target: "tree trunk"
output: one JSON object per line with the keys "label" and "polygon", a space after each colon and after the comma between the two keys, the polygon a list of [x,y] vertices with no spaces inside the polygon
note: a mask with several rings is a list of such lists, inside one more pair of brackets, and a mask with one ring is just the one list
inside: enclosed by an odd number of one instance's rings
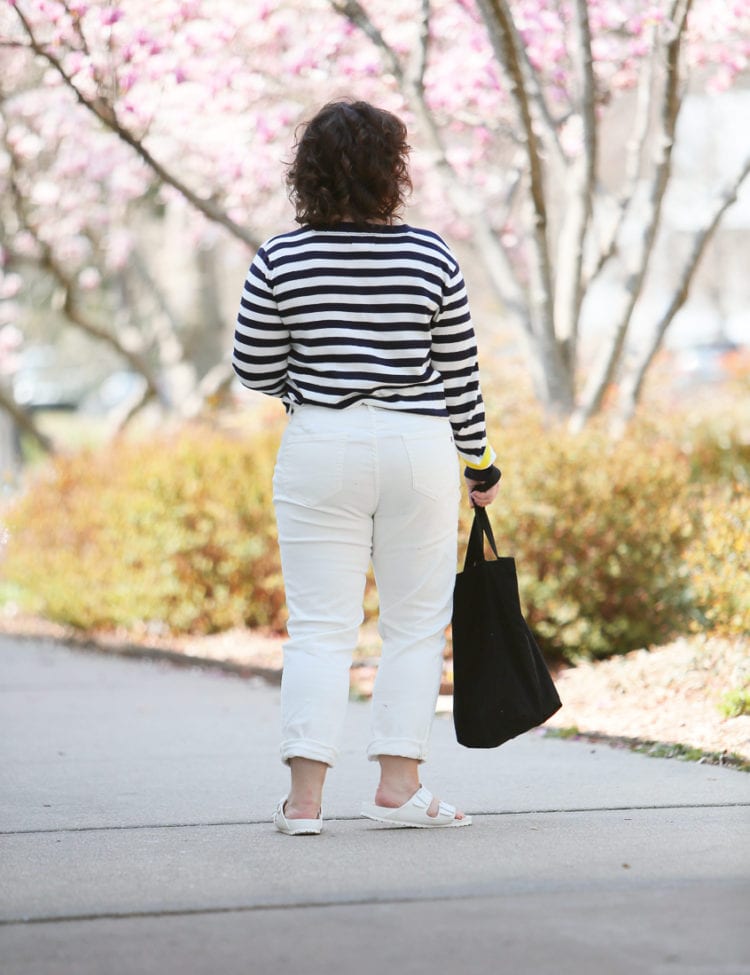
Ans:
{"label": "tree trunk", "polygon": [[[542,381],[541,398],[545,412],[554,417],[564,416],[572,410],[574,398],[572,374],[566,366],[565,356],[555,333],[554,312],[554,288],[548,236],[548,221],[541,147],[532,116],[531,100],[525,83],[521,42],[507,0],[479,0],[479,7],[488,29],[490,40],[510,86],[509,94],[516,110],[529,173],[529,195],[526,203],[527,217],[531,230],[530,251],[530,295],[531,342],[535,350],[539,377]],[[538,380],[536,384],[539,396],[540,388]]]}
{"label": "tree trunk", "polygon": [[680,75],[681,44],[692,0],[674,0],[671,12],[671,19],[674,31],[666,46],[666,73],[661,109],[661,133],[657,149],[654,173],[651,183],[641,237],[631,268],[623,284],[623,307],[609,340],[596,360],[584,388],[581,399],[571,418],[570,426],[573,431],[578,431],[601,409],[604,398],[619,366],[634,311],[642,293],[651,256],[660,224],[664,197],[671,174],[671,163],[677,120],[681,106]]}
{"label": "tree trunk", "polygon": [[566,182],[571,186],[557,248],[557,272],[555,282],[555,330],[564,352],[564,360],[574,389],[577,357],[578,326],[583,296],[584,247],[592,213],[597,168],[598,140],[595,105],[595,85],[590,32],[586,0],[574,0],[575,40],[571,53],[577,76],[583,133],[583,149],[581,157],[571,170]]}

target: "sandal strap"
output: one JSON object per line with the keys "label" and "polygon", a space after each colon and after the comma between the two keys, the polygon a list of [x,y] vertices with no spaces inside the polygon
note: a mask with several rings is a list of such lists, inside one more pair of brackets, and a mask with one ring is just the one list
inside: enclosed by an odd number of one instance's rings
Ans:
{"label": "sandal strap", "polygon": [[417,791],[405,805],[411,805],[419,809],[428,809],[433,800],[433,796],[431,792],[423,786],[420,785],[419,789]]}
{"label": "sandal strap", "polygon": [[423,810],[430,819],[451,820],[455,819],[456,807],[440,799],[437,813],[433,818],[427,811],[433,800],[433,795],[429,790],[422,786],[418,790],[407,804],[417,809]]}

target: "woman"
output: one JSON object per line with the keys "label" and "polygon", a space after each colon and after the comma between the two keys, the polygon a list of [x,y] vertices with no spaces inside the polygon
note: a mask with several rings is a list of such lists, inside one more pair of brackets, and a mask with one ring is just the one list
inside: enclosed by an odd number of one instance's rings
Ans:
{"label": "woman", "polygon": [[291,835],[321,833],[323,786],[327,769],[334,764],[348,697],[350,660],[357,643],[367,569],[372,560],[379,595],[382,654],[372,700],[372,734],[367,757],[379,762],[381,774],[374,803],[363,806],[363,815],[396,825],[430,827],[469,826],[471,818],[432,797],[419,782],[440,683],[445,629],[450,620],[456,561],[459,484],[456,449],[464,462],[471,503],[486,506],[496,498],[500,474],[487,441],[474,337],[461,270],[448,247],[437,234],[397,222],[410,183],[405,125],[396,117],[365,102],[335,102],[324,107],[303,129],[287,177],[300,229],[273,237],[260,248],[249,270],[237,322],[232,364],[243,385],[283,399],[289,415],[274,474],[274,500],[289,616],[282,685],[282,760],[291,767],[291,789],[273,815],[277,829]]}

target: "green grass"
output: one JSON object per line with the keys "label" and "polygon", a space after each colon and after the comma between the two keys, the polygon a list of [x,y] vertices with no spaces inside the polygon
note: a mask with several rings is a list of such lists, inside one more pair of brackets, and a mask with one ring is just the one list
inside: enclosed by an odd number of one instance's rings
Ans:
{"label": "green grass", "polygon": [[655,758],[673,758],[685,761],[729,767],[739,771],[750,772],[750,759],[735,753],[705,751],[692,745],[659,742],[635,738],[580,732],[576,726],[565,728],[554,728],[544,729],[545,736],[567,740],[574,740],[578,739],[594,743],[599,743],[614,747],[627,748],[633,751]]}
{"label": "green grass", "polygon": [[15,604],[20,606],[26,608],[34,602],[29,599],[28,593],[23,588],[16,584],[0,578],[0,606],[4,606],[10,604]]}

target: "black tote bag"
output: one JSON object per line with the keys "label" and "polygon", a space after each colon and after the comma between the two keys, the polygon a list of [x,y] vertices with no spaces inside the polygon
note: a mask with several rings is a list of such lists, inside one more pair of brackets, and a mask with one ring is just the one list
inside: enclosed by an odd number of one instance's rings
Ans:
{"label": "black tote bag", "polygon": [[[561,707],[561,702],[540,650],[522,614],[514,558],[499,557],[487,513],[483,508],[476,507],[464,567],[456,579],[452,620],[454,681],[453,714],[458,743],[471,748],[492,748],[544,722]],[[488,561],[484,557],[484,535],[497,559]]]}

